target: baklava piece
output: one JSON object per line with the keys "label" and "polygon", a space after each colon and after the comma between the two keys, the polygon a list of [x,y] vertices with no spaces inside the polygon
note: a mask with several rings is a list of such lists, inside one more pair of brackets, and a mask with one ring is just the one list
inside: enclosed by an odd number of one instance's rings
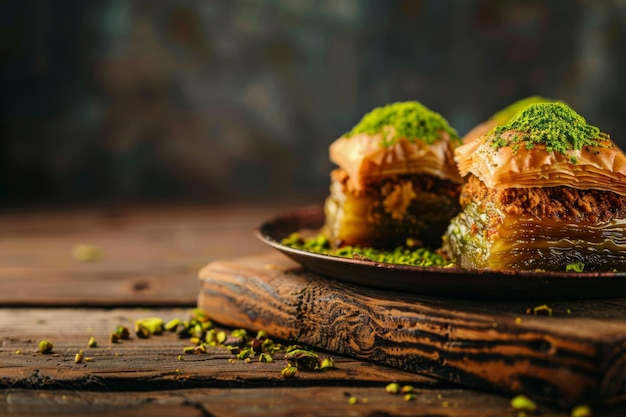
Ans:
{"label": "baklava piece", "polygon": [[405,244],[408,238],[414,244],[438,249],[441,244],[441,237],[451,219],[460,209],[458,201],[462,181],[455,164],[453,149],[460,144],[460,138],[443,117],[416,101],[395,103],[375,109],[369,113],[349,132],[332,143],[329,150],[330,158],[339,167],[331,173],[330,194],[325,203],[326,224],[323,230],[334,247],[346,246],[389,247]]}
{"label": "baklava piece", "polygon": [[506,124],[496,127],[487,134],[454,150],[461,176],[468,177],[460,198],[462,211],[452,220],[443,240],[443,250],[452,261],[461,267],[498,270],[589,271],[626,270],[626,156],[611,140],[609,135],[588,124],[585,119],[563,103],[529,105]]}

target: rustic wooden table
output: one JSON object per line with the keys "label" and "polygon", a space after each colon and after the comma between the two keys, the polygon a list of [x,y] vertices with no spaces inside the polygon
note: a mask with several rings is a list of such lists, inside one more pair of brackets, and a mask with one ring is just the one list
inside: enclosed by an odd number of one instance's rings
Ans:
{"label": "rustic wooden table", "polygon": [[[144,339],[134,337],[114,343],[108,339],[118,324],[132,328],[134,320],[152,315],[163,319],[186,318],[197,303],[201,286],[197,272],[211,262],[267,253],[269,249],[251,233],[262,221],[293,206],[279,203],[250,205],[198,207],[185,206],[91,208],[0,213],[0,380],[1,391],[0,414],[28,416],[51,414],[152,416],[156,415],[203,416],[257,415],[262,416],[315,415],[499,416],[524,415],[510,406],[511,396],[468,389],[434,377],[431,373],[411,372],[329,352],[318,353],[334,358],[335,368],[322,372],[301,372],[289,379],[280,374],[287,362],[279,357],[272,363],[238,360],[224,347],[211,347],[203,354],[181,354],[189,342],[170,332]],[[101,250],[101,258],[90,261],[76,259],[72,251],[80,244],[94,245]],[[384,391],[390,382],[413,386],[416,396],[410,401]],[[526,415],[569,416],[571,410],[540,403],[535,411]],[[593,409],[594,416],[626,416],[626,406],[617,405]],[[40,340],[48,340],[55,344],[51,354],[37,352]],[[232,325],[217,322],[218,330],[231,331]],[[82,349],[86,360],[76,364],[75,355]],[[97,347],[87,347],[90,336],[98,342]]]}

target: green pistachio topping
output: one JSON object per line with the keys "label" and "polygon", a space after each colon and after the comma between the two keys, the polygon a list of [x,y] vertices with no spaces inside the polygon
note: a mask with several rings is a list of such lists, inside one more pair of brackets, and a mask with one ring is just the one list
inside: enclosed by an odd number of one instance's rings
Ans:
{"label": "green pistachio topping", "polygon": [[[585,119],[564,103],[537,103],[528,106],[518,113],[508,123],[495,127],[490,134],[491,146],[495,149],[511,146],[515,153],[522,145],[531,150],[537,144],[543,144],[548,152],[557,152],[567,156],[571,150],[580,150],[584,147],[601,147],[606,146],[603,142],[609,139],[608,134],[601,132],[599,128],[588,124]],[[575,157],[571,162],[576,163]],[[511,132],[504,136],[504,132]]]}
{"label": "green pistachio topping", "polygon": [[496,113],[491,116],[490,119],[496,121],[499,125],[503,125],[507,123],[519,112],[527,107],[532,104],[543,103],[547,103],[562,102],[560,101],[551,99],[538,96],[531,96],[526,98],[519,100],[513,103]]}
{"label": "green pistachio topping", "polygon": [[376,108],[364,115],[360,122],[349,132],[343,136],[348,137],[361,133],[376,134],[384,132],[387,127],[395,128],[382,138],[382,145],[386,147],[393,145],[399,138],[405,138],[412,143],[419,139],[429,145],[441,140],[441,132],[447,132],[453,142],[461,141],[455,129],[449,126],[447,120],[437,113],[432,111],[417,101],[410,101],[406,102],[398,102]]}
{"label": "green pistachio topping", "polygon": [[440,267],[451,266],[441,254],[423,247],[413,247],[411,238],[407,239],[406,245],[387,250],[382,249],[353,246],[346,246],[339,248],[332,248],[328,239],[325,235],[321,234],[305,238],[296,231],[281,241],[283,245],[312,252],[334,256],[348,258],[386,263],[410,265],[426,267]]}

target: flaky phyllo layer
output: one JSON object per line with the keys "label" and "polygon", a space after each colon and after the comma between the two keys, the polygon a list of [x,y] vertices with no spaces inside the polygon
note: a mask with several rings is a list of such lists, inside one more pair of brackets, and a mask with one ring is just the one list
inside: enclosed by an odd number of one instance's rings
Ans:
{"label": "flaky phyllo layer", "polygon": [[626,199],[612,192],[579,190],[567,187],[490,189],[472,175],[462,191],[462,212],[453,218],[444,237],[444,250],[457,265],[467,268],[485,268],[497,270],[531,270],[566,271],[569,265],[577,264],[583,266],[584,271],[597,271],[626,270]]}
{"label": "flaky phyllo layer", "polygon": [[[565,154],[548,150],[545,144],[535,144],[530,150],[523,144],[516,149],[512,145],[496,149],[488,140],[479,139],[456,149],[456,159],[460,174],[466,176],[471,173],[481,179],[490,188],[522,188],[539,186],[543,187],[566,186],[579,189],[593,189],[609,191],[626,196],[626,156],[609,140],[599,141],[596,146],[586,146],[579,150],[571,150]],[[503,134],[504,138],[516,136],[517,132],[508,131]]]}
{"label": "flaky phyllo layer", "polygon": [[444,250],[453,261],[464,267],[477,268],[527,270],[535,269],[563,271],[575,263],[586,271],[626,269],[626,157],[607,135],[586,124],[585,120],[563,103],[532,105],[518,114],[509,124],[495,128],[486,135],[456,149],[455,158],[461,175],[468,178],[461,195],[462,212],[452,220],[444,238]]}
{"label": "flaky phyllo layer", "polygon": [[331,144],[329,152],[331,160],[346,172],[348,176],[347,186],[355,193],[362,193],[368,185],[386,178],[392,178],[399,175],[416,174],[426,174],[437,178],[449,180],[458,183],[462,183],[454,161],[453,146],[450,142],[450,137],[447,132],[441,132],[441,139],[432,144],[428,144],[418,140],[410,141],[406,138],[399,138],[393,143],[385,146],[383,140],[385,136],[394,134],[394,129],[390,127],[383,132],[374,134],[361,133],[351,137],[342,137]]}

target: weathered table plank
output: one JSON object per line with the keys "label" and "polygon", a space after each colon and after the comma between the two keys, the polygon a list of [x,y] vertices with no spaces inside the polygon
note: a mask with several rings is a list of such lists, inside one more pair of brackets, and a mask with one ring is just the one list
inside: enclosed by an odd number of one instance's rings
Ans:
{"label": "weathered table plank", "polygon": [[569,406],[581,401],[595,403],[614,403],[626,400],[626,300],[550,302],[554,309],[554,317],[542,317],[524,314],[533,304],[522,302],[497,302],[447,299],[371,289],[329,280],[302,268],[278,252],[226,262],[215,262],[200,272],[203,288],[197,305],[225,325],[255,329],[261,327],[286,340],[296,340],[334,352],[473,387],[512,394],[522,392],[534,398]]}
{"label": "weathered table plank", "polygon": [[[119,324],[132,328],[137,318],[157,316],[167,321],[175,318],[188,319],[189,309],[109,309],[56,309],[4,309],[0,315],[0,388],[65,389],[108,391],[174,389],[212,386],[216,387],[305,386],[351,383],[355,385],[382,385],[395,381],[413,384],[438,384],[431,378],[421,377],[405,372],[335,355],[327,355],[335,358],[336,368],[327,372],[299,372],[297,378],[286,379],[280,374],[286,363],[279,354],[273,363],[260,363],[256,360],[249,363],[239,360],[229,363],[235,356],[223,347],[210,348],[206,354],[186,354],[179,360],[185,346],[190,346],[189,341],[169,332],[146,339],[136,338],[110,343],[109,336]],[[38,342],[45,339],[54,342],[53,354],[38,353]],[[78,364],[74,362],[75,354],[80,350],[93,361]],[[89,348],[86,343],[92,335],[99,342],[97,347]]]}
{"label": "weathered table plank", "polygon": [[[60,306],[123,306],[194,305],[199,287],[196,277],[199,269],[211,260],[232,258],[265,250],[264,245],[253,236],[253,231],[260,223],[278,210],[276,205],[239,204],[222,206],[188,206],[124,207],[0,213],[0,306]],[[80,244],[94,245],[101,250],[101,258],[92,262],[82,262],[74,258],[73,249]]]}
{"label": "weathered table plank", "polygon": [[[44,414],[116,416],[122,415],[131,417],[163,415],[184,417],[207,416],[219,417],[236,416],[282,417],[300,415],[325,417],[332,416],[394,416],[487,417],[518,416],[517,412],[510,407],[508,398],[485,393],[456,389],[415,389],[416,399],[406,402],[402,396],[388,394],[383,389],[374,387],[357,387],[345,385],[338,387],[269,388],[199,389],[184,389],[165,391],[133,392],[118,392],[113,395],[99,392],[77,391],[5,390],[0,398],[0,411],[4,409],[6,415],[37,416]],[[571,410],[558,410],[540,404],[535,412],[526,414],[547,417],[569,417]],[[622,417],[626,412],[626,408],[593,409],[594,417]],[[356,404],[348,404],[351,397],[356,399]]]}
{"label": "weathered table plank", "polygon": [[[131,326],[135,319],[155,316],[164,319],[187,318],[190,309],[83,309],[73,308],[39,309],[5,308],[0,315],[0,384],[3,394],[0,400],[0,409],[11,415],[33,416],[47,414],[116,415],[144,416],[153,415],[205,416],[258,415],[280,417],[302,413],[313,416],[343,415],[354,416],[377,415],[502,416],[504,412],[512,412],[508,405],[509,397],[447,387],[430,378],[337,355],[328,355],[335,359],[336,369],[322,372],[299,372],[295,378],[284,379],[280,373],[286,362],[260,363],[228,362],[234,356],[222,348],[211,348],[207,354],[185,355],[183,361],[178,360],[178,355],[189,342],[170,333],[145,339],[135,338],[115,344],[108,343],[108,335],[119,324]],[[392,396],[383,389],[390,382],[414,385],[417,396],[415,400],[407,402],[400,396]],[[46,355],[36,352],[38,342],[45,338],[55,342],[53,353]],[[539,410],[542,416],[567,417],[568,411],[540,405]],[[93,361],[77,364],[73,361],[75,353],[82,348]],[[595,413],[597,417],[614,415],[626,409],[616,408]],[[88,349],[86,345],[90,335],[100,342],[98,347]],[[353,395],[358,402],[351,406],[348,401]]]}

